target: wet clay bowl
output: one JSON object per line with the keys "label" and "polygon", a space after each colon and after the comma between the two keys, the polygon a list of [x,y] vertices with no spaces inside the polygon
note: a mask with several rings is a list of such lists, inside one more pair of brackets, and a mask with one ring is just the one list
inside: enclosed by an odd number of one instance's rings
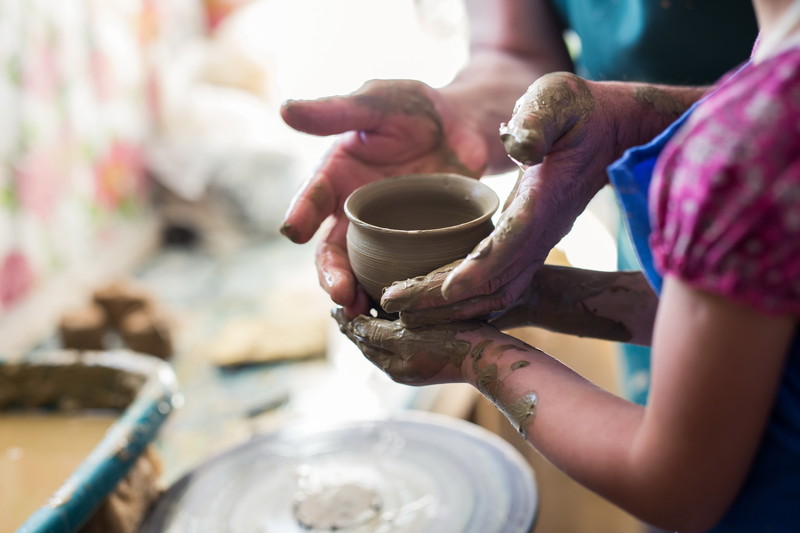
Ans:
{"label": "wet clay bowl", "polygon": [[499,199],[493,190],[479,180],[454,174],[413,174],[390,178],[365,185],[353,192],[345,201],[344,210],[350,222],[347,233],[347,249],[351,266],[358,281],[375,302],[380,302],[382,290],[394,282],[426,274],[453,261],[463,258],[493,230],[492,217],[499,205]]}

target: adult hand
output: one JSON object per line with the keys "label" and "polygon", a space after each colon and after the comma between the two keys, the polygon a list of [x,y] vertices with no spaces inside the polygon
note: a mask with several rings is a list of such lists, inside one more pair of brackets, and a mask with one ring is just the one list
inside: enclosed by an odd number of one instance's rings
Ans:
{"label": "adult hand", "polygon": [[606,168],[628,147],[648,140],[676,118],[700,95],[700,91],[673,94],[666,88],[637,84],[588,82],[570,73],[553,73],[539,78],[518,101],[508,124],[501,127],[501,137],[507,151],[523,170],[494,231],[462,262],[430,276],[395,284],[384,292],[381,304],[387,312],[392,312],[438,308],[440,312],[431,315],[449,315],[450,320],[462,320],[500,312],[519,302],[530,286],[533,275],[540,268],[550,251],[571,228],[575,220],[595,194],[607,183]]}
{"label": "adult hand", "polygon": [[361,185],[388,177],[412,173],[452,172],[479,178],[487,162],[488,150],[483,137],[464,115],[456,112],[438,91],[421,82],[406,80],[374,80],[367,83],[353,94],[310,101],[288,101],[282,106],[281,113],[286,124],[300,131],[316,135],[340,135],[312,177],[302,186],[289,207],[281,232],[297,244],[307,242],[327,218],[331,219],[318,246],[316,261],[320,283],[335,303],[344,307],[344,312],[349,318],[367,312],[370,305],[368,297],[355,280],[346,254],[346,231],[348,222],[343,212],[343,204],[347,196]]}

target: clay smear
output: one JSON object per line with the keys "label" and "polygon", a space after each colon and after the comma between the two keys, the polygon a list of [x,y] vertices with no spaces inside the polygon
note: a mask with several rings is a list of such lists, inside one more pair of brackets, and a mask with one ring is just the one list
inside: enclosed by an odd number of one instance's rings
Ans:
{"label": "clay smear", "polygon": [[338,308],[332,312],[342,332],[357,345],[369,360],[389,375],[396,381],[407,384],[425,384],[448,366],[459,368],[472,349],[472,343],[455,337],[459,333],[477,329],[482,327],[480,323],[470,322],[415,329],[407,329],[398,320],[393,322],[361,316],[349,321],[345,317],[342,309]]}
{"label": "clay smear", "polygon": [[500,137],[506,151],[512,159],[524,168],[540,163],[552,144],[557,140],[556,136],[568,130],[581,119],[590,115],[594,111],[595,103],[585,81],[576,75],[562,72],[545,75],[537,80],[516,103],[512,117],[507,124],[502,124],[500,128]]}

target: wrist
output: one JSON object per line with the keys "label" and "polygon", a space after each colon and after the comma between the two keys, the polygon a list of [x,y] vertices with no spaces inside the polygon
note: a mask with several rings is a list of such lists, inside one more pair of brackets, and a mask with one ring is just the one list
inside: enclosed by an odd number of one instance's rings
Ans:
{"label": "wrist", "polygon": [[606,114],[614,140],[615,159],[621,156],[626,149],[649,142],[678,118],[706,93],[707,87],[672,86],[627,82],[588,82],[600,109]]}

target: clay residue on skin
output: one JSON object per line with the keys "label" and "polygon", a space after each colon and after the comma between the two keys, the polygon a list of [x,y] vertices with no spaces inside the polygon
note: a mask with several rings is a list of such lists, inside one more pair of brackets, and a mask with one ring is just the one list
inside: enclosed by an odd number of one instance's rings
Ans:
{"label": "clay residue on skin", "polygon": [[[384,295],[381,300],[381,306],[387,313],[395,313],[427,301],[437,298],[440,293],[443,282],[456,266],[462,262],[457,260],[433,271],[429,274],[395,282],[389,287],[384,290]],[[388,291],[390,298],[386,297]]]}
{"label": "clay residue on skin", "polygon": [[[415,329],[407,328],[398,321],[391,322],[361,315],[348,322],[342,309],[338,308],[332,311],[341,331],[358,346],[367,358],[396,381],[407,384],[426,384],[449,365],[459,369],[474,347],[470,342],[456,338],[457,334],[480,328],[482,324],[475,322],[465,322]],[[417,358],[424,358],[424,364],[420,364]]]}
{"label": "clay residue on skin", "polygon": [[[622,302],[631,301],[641,306],[644,296],[635,291],[632,281],[632,273],[624,272],[605,272],[579,271],[575,269],[546,266],[537,272],[532,282],[530,294],[525,303],[511,309],[497,320],[496,326],[503,328],[518,325],[534,325],[555,331],[576,335],[622,342],[630,341],[633,335],[630,327],[618,319],[602,315],[599,306],[594,305],[594,301],[611,295],[616,297],[614,301]],[[631,316],[636,315],[619,307],[619,316]],[[581,273],[580,277],[575,277],[573,273]],[[622,298],[624,292],[628,298]],[[647,318],[641,315],[642,321]]]}
{"label": "clay residue on skin", "polygon": [[[480,259],[486,257],[490,254],[493,247],[493,243],[494,239],[491,235],[479,243],[473,251],[468,255],[468,259],[473,260]],[[496,227],[494,232],[496,232],[500,229]]]}
{"label": "clay residue on skin", "polygon": [[510,404],[497,403],[496,405],[507,418],[513,426],[523,437],[527,438],[527,429],[532,417],[534,416],[538,403],[538,395],[534,392],[529,392]]}
{"label": "clay residue on skin", "polygon": [[508,123],[501,125],[500,132],[501,140],[509,156],[523,168],[537,164],[543,160],[545,146],[553,143],[558,132],[565,132],[575,123],[593,112],[595,104],[592,96],[585,81],[571,73],[560,72],[546,75],[537,80],[516,103],[512,117]]}
{"label": "clay residue on skin", "polygon": [[524,368],[530,365],[530,362],[525,360],[521,360],[512,364],[510,368],[513,371],[517,370],[521,368]]}
{"label": "clay residue on skin", "polygon": [[[493,345],[495,341],[491,339],[484,339],[474,344],[456,337],[457,334],[483,327],[479,322],[456,323],[416,329],[405,328],[399,321],[391,322],[370,317],[360,316],[348,322],[341,308],[336,308],[332,314],[339,324],[340,330],[358,346],[367,358],[397,382],[408,384],[429,384],[434,377],[450,365],[456,369],[462,369],[466,356],[472,359],[470,367],[475,376],[475,387],[503,413],[520,433],[524,435],[535,411],[538,399],[533,391],[511,400],[502,399],[503,382],[513,373],[530,365],[528,360],[517,360],[507,367],[497,366],[497,357],[510,350],[525,351],[531,349],[513,344]],[[490,349],[493,355],[491,362],[486,362],[484,357]]]}
{"label": "clay residue on skin", "polygon": [[500,353],[510,350],[523,351],[526,349],[522,347],[515,344],[502,344],[495,349]]}
{"label": "clay residue on skin", "polygon": [[[515,236],[521,232],[525,231],[524,222],[518,222],[516,218],[506,213],[499,219],[497,224],[491,234],[477,245],[473,251],[467,256],[466,260],[475,261],[488,257],[492,252],[495,242],[501,243],[510,237]],[[444,290],[447,294],[448,284],[445,279]],[[522,200],[528,205],[531,203],[529,199]],[[504,253],[508,253],[507,249]]]}
{"label": "clay residue on skin", "polygon": [[492,401],[495,405],[509,420],[516,429],[524,436],[529,420],[533,416],[537,402],[536,394],[531,392],[511,401],[506,401],[501,393],[503,383],[513,372],[531,365],[529,360],[518,360],[511,364],[504,372],[500,373],[500,368],[496,362],[480,365],[485,351],[491,347],[495,357],[509,350],[527,350],[524,347],[512,344],[504,344],[493,348],[491,339],[477,344],[470,355],[473,359],[472,364],[472,369],[476,376],[476,388],[485,396]]}
{"label": "clay residue on skin", "polygon": [[325,187],[320,182],[316,182],[311,188],[311,193],[310,197],[312,202],[316,205],[322,207],[330,202],[330,197],[329,190]]}
{"label": "clay residue on skin", "polygon": [[447,170],[463,175],[477,177],[482,173],[482,168],[477,171],[468,169],[458,158],[451,148],[447,146],[443,122],[432,101],[417,89],[409,90],[409,84],[414,82],[393,81],[388,91],[386,83],[376,89],[372,82],[368,82],[353,95],[358,105],[368,108],[383,116],[397,113],[412,117],[419,117],[428,119],[433,125],[431,136],[436,147],[436,157],[439,161],[438,165],[433,166],[439,171]]}
{"label": "clay residue on skin", "polygon": [[487,339],[482,341],[476,345],[472,351],[471,356],[473,360],[472,365],[474,373],[478,373],[478,365],[483,355],[484,350],[493,342]]}
{"label": "clay residue on skin", "polygon": [[669,92],[654,86],[642,86],[634,89],[633,97],[638,103],[642,104],[660,114],[669,116],[677,119],[686,109],[686,105]]}
{"label": "clay residue on skin", "polygon": [[289,223],[284,222],[281,226],[279,231],[283,235],[288,238],[293,242],[298,242],[300,239],[300,233]]}
{"label": "clay residue on skin", "polygon": [[476,386],[480,392],[489,398],[496,398],[501,382],[498,378],[498,368],[496,364],[492,363],[480,369],[477,373],[476,382]]}

